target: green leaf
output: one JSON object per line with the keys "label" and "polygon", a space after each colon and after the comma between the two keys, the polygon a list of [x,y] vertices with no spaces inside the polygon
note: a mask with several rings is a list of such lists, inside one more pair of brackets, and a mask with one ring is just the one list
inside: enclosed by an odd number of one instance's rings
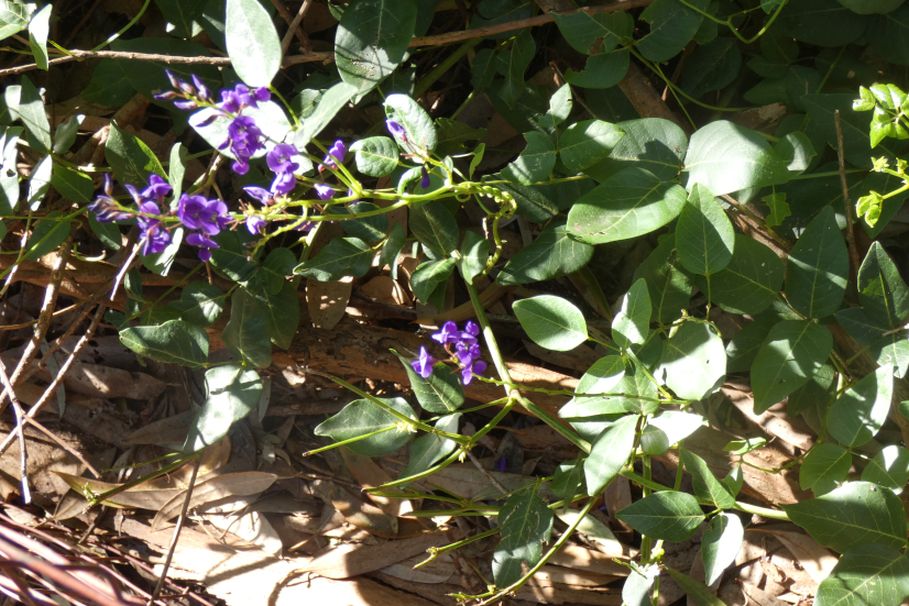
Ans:
{"label": "green leaf", "polygon": [[116,178],[122,183],[134,184],[139,189],[144,188],[149,172],[162,176],[166,174],[157,157],[146,144],[136,137],[120,129],[115,122],[111,122],[108,139],[105,143],[105,159],[110,166]]}
{"label": "green leaf", "polygon": [[52,4],[48,4],[32,15],[28,25],[29,41],[29,45],[38,68],[47,71],[49,66],[48,61],[47,43],[50,25],[49,23],[53,6]]}
{"label": "green leaf", "polygon": [[702,458],[689,450],[680,449],[680,457],[685,468],[692,477],[694,492],[697,496],[703,499],[708,499],[721,509],[730,509],[735,507],[735,498],[728,491],[716,478],[713,473]]}
{"label": "green leaf", "polygon": [[573,106],[573,102],[571,88],[569,84],[563,84],[550,98],[548,111],[536,121],[537,126],[545,130],[550,131],[563,122],[569,117]]}
{"label": "green leaf", "polygon": [[477,232],[473,230],[467,230],[464,235],[460,249],[461,253],[460,259],[458,259],[458,267],[462,276],[466,283],[472,283],[475,279],[486,271],[486,267],[490,252],[490,245],[488,240]]}
{"label": "green leaf", "polygon": [[791,305],[810,318],[821,318],[831,314],[837,310],[842,302],[848,280],[849,264],[847,249],[831,207],[825,206],[808,225],[790,252],[788,260],[785,292]]}
{"label": "green leaf", "polygon": [[548,280],[574,272],[587,265],[593,255],[594,248],[589,244],[575,240],[569,236],[565,224],[548,227],[529,245],[519,251],[510,258],[496,278],[497,282],[504,285],[524,284]]}
{"label": "green leaf", "polygon": [[694,433],[707,423],[705,418],[698,414],[689,412],[669,410],[665,410],[658,415],[650,418],[641,438],[641,448],[644,453],[650,455],[663,455],[673,446]]}
{"label": "green leaf", "polygon": [[224,328],[222,335],[225,344],[239,354],[243,359],[260,368],[268,367],[271,363],[271,345],[269,337],[265,306],[246,290],[241,288],[234,292],[231,298],[231,309],[230,318]]}
{"label": "green leaf", "polygon": [[28,24],[29,18],[35,7],[33,3],[26,3],[20,0],[0,0],[0,41],[25,29]]}
{"label": "green leaf", "polygon": [[688,575],[667,566],[666,569],[672,578],[684,591],[688,597],[688,603],[700,606],[725,606],[724,602],[715,596],[707,586]]}
{"label": "green leaf", "polygon": [[889,366],[883,366],[864,377],[844,392],[830,407],[827,413],[827,429],[831,436],[843,445],[850,447],[859,447],[870,441],[880,430],[887,418],[893,394],[893,372]]}
{"label": "green leaf", "polygon": [[860,345],[868,351],[869,356],[875,359],[878,365],[892,367],[896,376],[902,378],[909,367],[909,334],[904,330],[895,330],[883,322],[873,320],[860,308],[846,308],[836,312],[835,317],[840,326]]}
{"label": "green leaf", "polygon": [[46,216],[38,221],[25,246],[25,253],[22,260],[32,261],[41,257],[55,249],[66,240],[71,230],[71,222],[62,218],[59,214],[54,213]]}
{"label": "green leaf", "polygon": [[125,347],[142,356],[148,357],[160,362],[173,363],[191,367],[203,366],[207,360],[209,348],[208,336],[201,327],[179,320],[169,320],[161,324],[130,327],[121,330],[118,337]]}
{"label": "green leaf", "polygon": [[608,53],[614,49],[626,38],[630,38],[634,26],[633,19],[627,14],[620,11],[604,14],[594,14],[584,11],[578,11],[562,14],[554,12],[555,22],[561,34],[572,48],[585,55],[592,56]]}
{"label": "green leaf", "polygon": [[720,90],[732,83],[735,78],[741,73],[742,56],[738,43],[733,37],[719,37],[708,43],[696,47],[691,55],[686,58],[686,68],[682,75],[680,84],[682,89],[689,95],[699,98],[707,93]]}
{"label": "green leaf", "polygon": [[687,151],[688,141],[684,131],[673,122],[660,118],[643,118],[618,123],[615,125],[625,133],[612,150],[606,165],[633,163],[647,169],[658,177],[667,181],[676,179],[684,167],[683,159]]}
{"label": "green leaf", "polygon": [[831,443],[821,443],[814,446],[807,454],[803,460],[799,473],[799,485],[803,490],[810,489],[818,496],[830,492],[847,477],[852,465],[852,457],[850,453],[839,445]]}
{"label": "green leaf", "polygon": [[657,391],[656,386],[647,373],[635,368],[624,369],[622,360],[617,356],[606,356],[596,362],[585,374],[575,391],[575,396],[559,410],[559,416],[569,422],[581,436],[590,441],[596,441],[602,432],[619,417],[631,412],[639,414],[653,414],[658,406]]}
{"label": "green leaf", "polygon": [[689,174],[688,189],[699,183],[705,186],[717,196],[746,189],[784,183],[790,178],[787,169],[788,162],[775,154],[766,139],[757,132],[731,122],[721,120],[710,123],[696,131],[691,138],[685,162],[685,169]]}
{"label": "green leaf", "polygon": [[909,450],[901,446],[892,444],[883,447],[868,463],[862,473],[861,479],[870,482],[892,489],[898,494],[904,489],[909,479]]}
{"label": "green leaf", "polygon": [[409,227],[414,236],[423,244],[437,257],[448,257],[452,251],[457,250],[459,239],[459,230],[457,220],[449,204],[442,201],[437,201],[410,208]]}
{"label": "green leaf", "polygon": [[200,411],[191,428],[183,448],[184,452],[195,452],[213,444],[228,434],[233,424],[243,418],[251,411],[255,409],[261,400],[264,387],[260,377],[256,371],[244,368],[236,363],[212,368],[205,372],[205,398]]}
{"label": "green leaf", "polygon": [[167,179],[172,188],[172,198],[179,200],[183,191],[183,180],[186,169],[186,164],[189,159],[189,153],[186,147],[179,141],[172,146],[169,155],[168,172]]}
{"label": "green leaf", "polygon": [[583,463],[583,469],[588,495],[593,496],[599,494],[619,473],[625,465],[632,454],[634,446],[634,439],[639,417],[635,415],[626,415],[611,424],[593,444],[590,452]]}
{"label": "green leaf", "polygon": [[720,577],[725,569],[734,562],[744,542],[744,529],[740,517],[733,512],[720,512],[708,521],[701,541],[700,554],[704,567],[705,583],[712,586]]}
{"label": "green leaf", "polygon": [[726,356],[725,347],[715,327],[702,321],[686,321],[676,328],[664,345],[657,376],[682,399],[699,400],[704,398],[720,386],[726,374]]}
{"label": "green leaf", "polygon": [[452,275],[457,263],[452,257],[438,260],[425,262],[418,265],[411,277],[411,287],[416,297],[420,302],[429,303],[437,289],[444,286]]}
{"label": "green leaf", "polygon": [[[403,478],[425,471],[442,459],[454,452],[458,445],[455,441],[432,433],[428,433],[418,437],[412,441],[409,447],[407,464],[399,476]],[[438,430],[453,433],[457,432],[461,414],[457,413],[440,417],[433,426]]]}
{"label": "green leaf", "polygon": [[358,88],[345,82],[338,82],[322,94],[313,112],[305,118],[300,129],[294,136],[294,143],[297,148],[302,150],[309,145],[312,139],[318,135],[351,100],[357,93]]}
{"label": "green leaf", "polygon": [[622,297],[619,309],[612,322],[612,335],[619,347],[626,348],[633,344],[639,345],[645,342],[650,332],[650,324],[652,313],[652,309],[649,292],[645,280],[639,278],[632,285],[628,292]]}
{"label": "green leaf", "polygon": [[180,294],[180,299],[178,303],[183,319],[191,323],[206,326],[212,324],[222,313],[225,303],[225,293],[215,286],[204,282],[195,281],[184,286]]}
{"label": "green leaf", "polygon": [[457,373],[449,366],[442,364],[437,364],[429,378],[425,379],[414,371],[408,359],[395,352],[404,367],[415,397],[422,408],[431,413],[449,414],[460,408],[464,402],[464,393]]}
{"label": "green leaf", "polygon": [[356,141],[350,148],[350,151],[355,152],[355,160],[358,171],[362,174],[374,177],[380,177],[390,174],[397,168],[399,160],[399,151],[397,146],[390,138],[383,136],[373,136]]}
{"label": "green leaf", "polygon": [[909,288],[903,280],[898,269],[881,244],[875,240],[871,245],[858,271],[858,284],[859,298],[866,313],[892,328],[900,326],[909,318]]}
{"label": "green leaf", "polygon": [[784,277],[784,264],[774,252],[764,245],[743,234],[736,233],[735,238],[735,253],[726,268],[711,278],[710,299],[729,312],[744,314],[756,314],[765,309],[776,299]]}
{"label": "green leaf", "polygon": [[801,0],[786,7],[777,23],[781,34],[792,36],[797,40],[818,46],[833,48],[843,47],[861,36],[867,25],[866,20],[856,18],[854,13],[828,0]]}
{"label": "green leaf", "polygon": [[28,195],[26,199],[28,208],[33,211],[38,210],[51,186],[54,164],[52,156],[48,155],[41,159],[32,169],[29,179]]}
{"label": "green leaf", "polygon": [[513,310],[519,322],[531,340],[542,347],[556,351],[569,351],[588,339],[587,326],[583,313],[572,303],[560,297],[552,295],[540,295],[517,301],[513,304]]}
{"label": "green leaf", "polygon": [[55,164],[50,176],[51,184],[64,199],[83,204],[88,204],[91,200],[95,187],[92,181],[91,177],[82,172],[63,164]]}
{"label": "green leaf", "polygon": [[579,122],[569,125],[559,139],[559,158],[571,174],[578,173],[607,157],[625,133],[615,125],[601,120],[592,119]]}
{"label": "green leaf", "polygon": [[433,151],[437,144],[437,132],[430,116],[416,101],[407,95],[399,94],[392,94],[385,98],[384,105],[385,113],[387,118],[396,122],[404,128],[404,134],[394,136],[397,143],[404,151],[414,156],[415,161],[422,162],[427,153]]}
{"label": "green leaf", "polygon": [[497,587],[506,587],[520,579],[523,574],[522,564],[533,565],[539,561],[542,555],[542,545],[550,536],[554,517],[552,512],[538,495],[535,487],[514,492],[499,509],[499,520],[500,540],[493,556],[492,566],[494,579]]}
{"label": "green leaf", "polygon": [[46,153],[51,150],[52,144],[50,125],[44,107],[44,102],[35,86],[28,77],[22,76],[20,85],[8,85],[4,91],[4,100],[11,116],[22,122],[26,130],[37,144],[40,152]]}
{"label": "green leaf", "polygon": [[685,190],[675,183],[666,182],[643,168],[632,167],[623,169],[606,179],[598,186],[577,200],[568,213],[568,232],[586,243],[599,244],[635,238],[658,229],[676,218],[684,206],[687,196]]}
{"label": "green leaf", "polygon": [[857,545],[844,554],[831,573],[818,587],[815,606],[867,606],[873,604],[904,604],[909,596],[909,558],[894,547],[870,544],[872,545]]}
{"label": "green leaf", "polygon": [[300,323],[300,301],[296,285],[292,282],[283,282],[277,292],[263,290],[256,294],[264,306],[267,331],[271,343],[284,349],[289,349]]}
{"label": "green leaf", "polygon": [[901,6],[906,0],[837,0],[840,4],[855,13],[863,15],[876,14],[884,14],[892,12]]}
{"label": "green leaf", "polygon": [[693,187],[686,204],[681,211],[676,227],[676,245],[680,264],[687,270],[700,275],[710,276],[727,267],[733,256],[735,233],[731,222],[717,199],[703,186],[698,184]]}
{"label": "green leaf", "polygon": [[176,0],[155,0],[155,3],[168,23],[167,28],[169,33],[178,37],[187,39],[192,38],[202,29],[196,20],[200,17],[204,8],[205,2],[200,0],[196,1]]}
{"label": "green leaf", "polygon": [[[656,0],[645,9],[640,18],[650,24],[650,32],[636,42],[636,49],[648,59],[657,62],[666,61],[681,52],[694,38],[703,20],[702,16],[674,0]],[[693,3],[702,9],[706,8],[706,2],[700,0]]]}
{"label": "green leaf", "polygon": [[808,321],[798,320],[782,320],[771,329],[766,341],[759,350],[751,367],[751,383],[754,394],[755,412],[761,413],[790,394],[808,381],[809,377],[814,376],[832,351],[833,343],[832,335],[826,328]]}
{"label": "green leaf", "polygon": [[358,238],[346,237],[332,240],[313,257],[294,268],[294,274],[305,276],[323,282],[335,281],[347,276],[359,277],[364,275],[369,271],[374,253],[368,245]]}
{"label": "green leaf", "polygon": [[820,543],[842,553],[858,546],[874,543],[901,549],[906,543],[906,516],[899,498],[890,491],[868,482],[859,481],[846,483],[831,492],[819,497],[782,506],[790,520],[805,530]]}
{"label": "green leaf", "polygon": [[[348,448],[358,454],[371,457],[381,456],[393,452],[409,442],[413,436],[409,425],[370,399],[359,399],[351,402],[336,414],[319,424],[313,431],[316,436],[326,436],[337,442],[359,437],[370,433],[379,432],[367,438],[349,444]],[[387,406],[410,419],[416,418],[410,405],[402,397],[379,399]]]}
{"label": "green leaf", "polygon": [[20,200],[19,181],[19,175],[17,166],[19,135],[22,131],[22,127],[10,127],[5,129],[0,137],[0,159],[2,163],[0,167],[0,214],[11,214],[18,206]]}
{"label": "green leaf", "polygon": [[356,87],[359,95],[368,92],[393,72],[403,60],[410,42],[415,33],[417,16],[417,3],[413,0],[359,0],[348,6],[340,20],[335,37],[335,62],[342,80]]}
{"label": "green leaf", "polygon": [[269,14],[258,0],[226,0],[225,27],[225,39],[227,51],[233,67],[242,81],[252,87],[268,86],[280,67],[282,56],[280,39]]}
{"label": "green leaf", "polygon": [[660,566],[657,564],[650,564],[644,567],[638,566],[631,569],[628,574],[622,587],[622,602],[623,606],[653,606],[653,588],[656,581],[660,575]]}
{"label": "green leaf", "polygon": [[530,131],[523,134],[527,144],[521,154],[502,171],[503,175],[521,184],[529,185],[535,182],[548,180],[551,176],[556,160],[556,153],[555,142],[548,134],[537,131]]}
{"label": "green leaf", "polygon": [[693,536],[705,518],[696,498],[690,494],[672,490],[666,490],[653,493],[637,501],[617,512],[616,517],[642,534],[652,538],[670,541],[683,541]]}
{"label": "green leaf", "polygon": [[653,320],[662,324],[669,324],[679,318],[682,310],[686,308],[694,291],[694,288],[687,274],[678,269],[674,263],[674,237],[666,235],[658,239],[658,245],[635,270],[633,279],[644,278],[647,283],[653,310]]}
{"label": "green leaf", "polygon": [[618,49],[610,53],[588,56],[584,67],[580,72],[570,68],[565,74],[565,79],[572,85],[584,88],[600,90],[612,88],[624,79],[630,64],[630,52],[626,49]]}

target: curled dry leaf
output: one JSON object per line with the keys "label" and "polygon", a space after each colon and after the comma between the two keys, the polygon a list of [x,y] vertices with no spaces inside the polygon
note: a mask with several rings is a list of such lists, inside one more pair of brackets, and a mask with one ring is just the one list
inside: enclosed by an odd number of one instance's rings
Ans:
{"label": "curled dry leaf", "polygon": [[310,319],[314,327],[327,330],[334,329],[343,317],[352,292],[353,277],[346,277],[340,280],[329,282],[322,282],[308,279],[306,287],[306,298]]}

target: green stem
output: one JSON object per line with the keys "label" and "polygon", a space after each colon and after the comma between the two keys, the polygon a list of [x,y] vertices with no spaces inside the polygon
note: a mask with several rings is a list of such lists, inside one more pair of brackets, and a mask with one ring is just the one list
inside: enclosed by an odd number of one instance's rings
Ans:
{"label": "green stem", "polygon": [[505,389],[508,398],[519,403],[530,412],[571,443],[585,453],[590,453],[590,444],[547,412],[523,396],[511,377],[486,314],[475,287],[470,283],[464,282],[486,343],[489,355]]}

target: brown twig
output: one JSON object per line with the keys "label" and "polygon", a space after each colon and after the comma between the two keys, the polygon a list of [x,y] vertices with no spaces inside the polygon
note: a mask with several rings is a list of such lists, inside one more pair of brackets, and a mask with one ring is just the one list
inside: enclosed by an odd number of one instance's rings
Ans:
{"label": "brown twig", "polygon": [[853,216],[853,210],[849,195],[849,189],[846,171],[844,153],[844,140],[841,119],[841,115],[839,110],[834,110],[834,117],[835,132],[837,147],[837,151],[838,169],[843,198],[845,217],[846,215],[846,240],[849,253],[851,268],[850,276],[856,276],[860,264],[858,251],[855,238]]}
{"label": "brown twig", "polygon": [[28,504],[31,502],[31,495],[28,482],[27,455],[27,448],[24,431],[25,421],[22,408],[4,364],[0,359],[0,380],[8,394],[9,400],[12,405],[16,419],[16,426],[14,431],[18,438],[20,449],[20,479],[23,503]]}
{"label": "brown twig", "polygon": [[45,289],[45,294],[32,336],[15,368],[9,377],[9,387],[5,386],[0,397],[0,413],[5,409],[4,401],[7,397],[11,397],[11,390],[19,381],[28,365],[36,354],[50,324],[63,275],[70,251],[69,240],[62,246],[62,253],[58,255],[57,262],[52,270],[50,281]]}
{"label": "brown twig", "polygon": [[[288,29],[281,41],[282,54],[286,54],[292,38],[296,35],[303,50],[309,51],[309,39],[299,26],[308,11],[312,5],[312,0],[304,0],[299,8],[297,13],[292,19],[288,21]],[[283,6],[282,2],[273,2],[277,6]]]}
{"label": "brown twig", "polygon": [[481,27],[429,36],[415,37],[410,42],[410,48],[448,45],[472,39],[489,37],[495,35],[543,25],[554,22],[557,16],[566,16],[576,14],[585,14],[589,15],[604,14],[629,10],[646,6],[650,4],[652,0],[619,0],[618,2],[597,6],[585,6],[573,11],[558,14],[552,13],[507,22],[489,26]]}
{"label": "brown twig", "polygon": [[[145,61],[158,62],[170,65],[203,65],[226,66],[230,65],[230,57],[208,56],[177,56],[164,54],[101,50],[97,51],[73,49],[67,51],[66,55],[49,60],[49,67],[80,60],[109,58],[132,61]],[[543,25],[554,22],[557,14],[551,13],[489,26],[428,36],[414,37],[408,45],[412,48],[442,46]],[[653,0],[620,0],[611,4],[581,7],[574,11],[558,14],[559,15],[583,14],[594,15],[630,10],[647,6]],[[281,63],[285,67],[306,63],[333,61],[334,52],[308,52],[285,57]],[[22,65],[0,70],[0,78],[23,73],[37,69],[36,63]],[[302,13],[309,0],[300,8]]]}
{"label": "brown twig", "polygon": [[[93,337],[95,331],[103,316],[106,306],[102,303],[98,307],[89,326],[77,342],[55,376],[39,399],[29,410],[25,415],[25,419],[32,419],[53,396],[67,372],[74,362],[81,351]],[[0,456],[8,449],[12,442],[12,432],[0,444]]]}
{"label": "brown twig", "polygon": [[196,457],[193,466],[191,477],[190,477],[180,515],[176,523],[173,535],[161,573],[149,599],[149,606],[153,604],[162,589],[178,543],[180,534],[187,515],[200,465],[201,461],[201,457]]}

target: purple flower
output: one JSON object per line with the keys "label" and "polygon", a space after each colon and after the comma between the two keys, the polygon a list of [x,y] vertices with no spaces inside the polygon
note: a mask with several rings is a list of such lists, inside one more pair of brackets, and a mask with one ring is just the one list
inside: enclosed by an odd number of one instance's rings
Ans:
{"label": "purple flower", "polygon": [[411,361],[411,365],[414,371],[422,377],[422,378],[427,379],[431,376],[436,360],[430,355],[425,346],[421,346],[418,358]]}
{"label": "purple flower", "polygon": [[469,384],[474,377],[483,373],[487,367],[486,362],[481,359],[482,352],[478,337],[481,331],[476,322],[472,321],[467,321],[462,331],[454,321],[446,321],[439,330],[431,335],[432,339],[443,345],[461,370],[461,379],[463,384]]}
{"label": "purple flower", "polygon": [[388,131],[396,138],[406,141],[407,139],[406,131],[402,125],[398,122],[390,118],[386,120],[386,126]]}
{"label": "purple flower", "polygon": [[487,363],[481,360],[477,360],[469,367],[465,367],[461,369],[462,383],[465,385],[469,384],[472,380],[474,376],[480,376],[487,369]]}
{"label": "purple flower", "polygon": [[320,200],[328,200],[334,197],[336,192],[332,186],[322,183],[317,183],[313,186]]}
{"label": "purple flower", "polygon": [[249,215],[246,219],[245,224],[248,231],[253,235],[257,235],[262,233],[267,223],[265,219],[257,215]]}
{"label": "purple flower", "polygon": [[266,155],[266,161],[269,168],[276,175],[273,181],[270,189],[275,194],[286,194],[292,191],[296,185],[294,172],[299,169],[299,164],[293,161],[293,156],[298,153],[295,147],[289,144],[279,143],[272,148]]}
{"label": "purple flower", "polygon": [[146,201],[154,201],[158,203],[162,203],[164,198],[172,192],[172,188],[168,182],[162,177],[154,173],[149,175],[146,188],[140,193],[140,197]]}
{"label": "purple flower", "polygon": [[270,91],[265,87],[259,87],[255,89],[251,89],[243,84],[236,84],[233,89],[224,89],[220,92],[221,100],[219,107],[226,112],[233,114],[237,114],[247,107],[258,108],[258,102],[263,102],[270,99]]}
{"label": "purple flower", "polygon": [[190,230],[199,231],[211,236],[218,234],[228,221],[226,204],[221,199],[207,199],[201,195],[189,195],[184,193],[179,200],[177,215],[183,225]]}
{"label": "purple flower", "polygon": [[317,170],[321,173],[327,168],[337,168],[337,163],[343,163],[346,157],[347,149],[346,144],[340,139],[336,139],[318,167]]}
{"label": "purple flower", "polygon": [[143,244],[142,251],[142,255],[156,254],[162,252],[171,241],[171,235],[163,226],[158,216],[162,215],[158,205],[152,201],[145,201],[138,206],[137,223],[140,230],[140,240]]}
{"label": "purple flower", "polygon": [[112,182],[110,174],[105,174],[102,192],[97,195],[93,202],[88,205],[89,210],[95,213],[97,222],[105,222],[124,221],[133,217],[130,212],[123,210],[119,203],[112,197],[113,189]]}
{"label": "purple flower", "polygon": [[461,334],[455,322],[451,321],[446,321],[440,330],[432,334],[431,338],[441,344],[445,345],[458,342]]}
{"label": "purple flower", "polygon": [[421,165],[421,177],[420,184],[421,188],[426,189],[430,187],[431,183],[430,175],[425,166],[426,165]]}
{"label": "purple flower", "polygon": [[244,192],[264,205],[270,205],[274,203],[274,193],[267,189],[256,186],[247,186],[243,188]]}
{"label": "purple flower", "polygon": [[211,103],[209,90],[203,81],[195,75],[191,75],[192,80],[192,84],[179,79],[169,70],[164,70],[174,90],[158,93],[154,95],[155,99],[164,101],[175,100],[174,105],[179,109],[188,110],[197,108],[202,103]]}
{"label": "purple flower", "polygon": [[209,261],[212,255],[211,250],[219,248],[219,245],[206,234],[199,232],[193,232],[186,237],[186,243],[200,249],[197,253],[199,259],[205,262]]}
{"label": "purple flower", "polygon": [[142,251],[143,255],[157,254],[164,251],[171,241],[171,233],[165,230],[159,221],[152,221],[147,228],[142,231],[141,236],[141,241],[143,242]]}
{"label": "purple flower", "polygon": [[247,116],[236,116],[228,127],[228,139],[220,145],[219,149],[229,148],[237,160],[232,165],[233,172],[242,175],[247,173],[249,166],[248,161],[257,151],[265,147],[262,141],[263,134],[256,124],[254,118]]}

